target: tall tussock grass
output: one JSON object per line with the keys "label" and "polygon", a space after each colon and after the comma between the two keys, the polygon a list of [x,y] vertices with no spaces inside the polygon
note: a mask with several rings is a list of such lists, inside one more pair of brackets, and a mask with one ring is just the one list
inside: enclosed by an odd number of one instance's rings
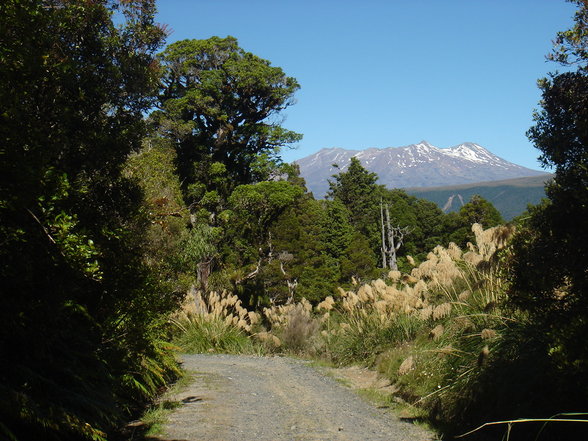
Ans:
{"label": "tall tussock grass", "polygon": [[[199,352],[222,351],[228,352],[289,353],[323,359],[337,365],[360,363],[376,369],[393,383],[398,391],[391,400],[402,401],[418,415],[425,415],[447,435],[458,435],[489,421],[535,416],[545,418],[570,409],[566,407],[570,397],[581,396],[569,386],[571,382],[558,377],[557,367],[549,356],[548,343],[523,314],[508,306],[507,283],[503,277],[501,250],[505,249],[513,232],[512,227],[500,226],[485,230],[475,223],[472,228],[476,241],[461,249],[453,243],[446,247],[436,246],[420,264],[408,257],[413,269],[407,273],[392,271],[384,278],[360,284],[354,281],[353,289],[342,289],[315,305],[305,300],[264,308],[258,312],[248,311],[231,293],[193,293],[181,314],[174,319],[182,333],[177,341],[187,350]],[[505,432],[502,426],[492,426],[469,435],[466,439],[499,439]],[[570,430],[570,426],[555,433],[552,424],[541,428],[541,441]],[[516,440],[526,439],[533,431],[530,424],[511,429],[517,436]],[[539,397],[530,396],[540,390]]]}
{"label": "tall tussock grass", "polygon": [[218,352],[227,353],[247,353],[253,351],[253,345],[248,334],[259,319],[258,314],[243,307],[240,300],[236,296],[226,292],[219,293],[211,291],[205,299],[200,291],[193,290],[187,295],[181,310],[171,319],[176,328],[175,341],[184,351],[194,353]]}

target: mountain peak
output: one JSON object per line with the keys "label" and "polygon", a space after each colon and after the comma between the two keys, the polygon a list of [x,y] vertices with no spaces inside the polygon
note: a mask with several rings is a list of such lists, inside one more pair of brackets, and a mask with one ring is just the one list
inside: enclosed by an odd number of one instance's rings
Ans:
{"label": "mountain peak", "polygon": [[[309,189],[318,197],[323,197],[328,188],[327,180],[335,173],[346,169],[352,157],[358,158],[366,169],[379,175],[379,182],[389,188],[424,187],[454,185],[540,175],[544,173],[511,163],[497,156],[478,144],[471,142],[467,142],[448,148],[438,148],[425,140],[405,147],[373,148],[362,150],[348,150],[340,148],[323,149],[316,153],[296,161],[300,165],[301,176],[305,178]],[[332,164],[339,164],[339,170],[333,169]]]}

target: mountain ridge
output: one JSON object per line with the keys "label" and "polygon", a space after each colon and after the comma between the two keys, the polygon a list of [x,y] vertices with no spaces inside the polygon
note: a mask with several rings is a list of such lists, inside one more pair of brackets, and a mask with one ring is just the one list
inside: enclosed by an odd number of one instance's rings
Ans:
{"label": "mountain ridge", "polygon": [[[378,183],[390,188],[433,187],[474,183],[484,181],[490,181],[542,175],[546,173],[517,165],[499,157],[480,145],[472,142],[465,142],[449,148],[439,148],[425,141],[401,147],[371,148],[360,150],[354,150],[335,147],[325,148],[313,154],[295,161],[300,167],[301,176],[305,178],[308,187],[318,199],[324,197],[328,189],[328,179],[341,171],[345,171],[352,157],[356,157],[368,171],[377,173],[379,177]],[[332,165],[337,164],[338,168]]]}

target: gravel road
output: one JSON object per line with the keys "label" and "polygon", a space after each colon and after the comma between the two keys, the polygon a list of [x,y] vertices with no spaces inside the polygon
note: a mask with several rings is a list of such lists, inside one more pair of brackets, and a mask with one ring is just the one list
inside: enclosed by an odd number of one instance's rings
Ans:
{"label": "gravel road", "polygon": [[184,355],[183,366],[192,376],[194,381],[176,397],[184,403],[170,416],[163,435],[158,438],[163,440],[218,441],[279,441],[283,440],[366,441],[386,440],[391,441],[419,441],[432,440],[433,436],[422,428],[403,422],[384,409],[378,409],[359,397],[355,393],[331,378],[320,373],[304,361],[280,357],[264,357],[221,355]]}

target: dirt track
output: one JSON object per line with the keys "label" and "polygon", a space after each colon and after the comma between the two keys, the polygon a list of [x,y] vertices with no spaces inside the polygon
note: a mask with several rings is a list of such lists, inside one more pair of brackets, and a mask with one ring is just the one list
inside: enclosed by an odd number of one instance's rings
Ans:
{"label": "dirt track", "polygon": [[430,440],[434,437],[422,428],[403,422],[384,409],[377,409],[331,378],[320,373],[303,361],[279,357],[262,357],[219,355],[185,355],[184,367],[193,377],[194,381],[175,398],[185,403],[172,414],[160,440],[220,441],[278,441],[282,440],[367,441],[383,440],[392,441],[419,441]]}

